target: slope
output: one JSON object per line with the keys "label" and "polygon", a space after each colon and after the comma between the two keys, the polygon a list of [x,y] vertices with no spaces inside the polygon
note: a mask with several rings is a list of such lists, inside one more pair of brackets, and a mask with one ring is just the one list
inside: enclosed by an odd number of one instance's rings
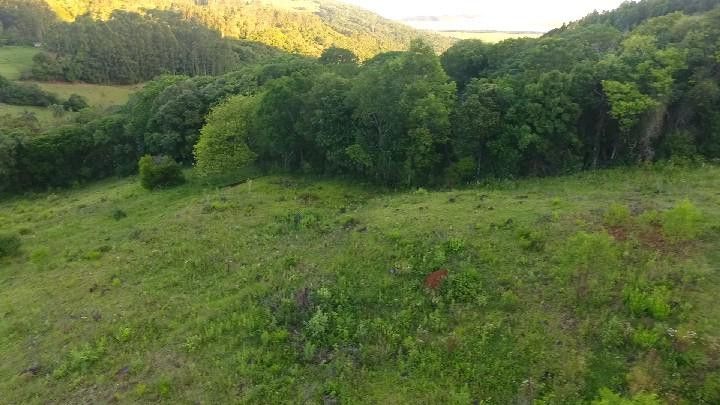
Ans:
{"label": "slope", "polygon": [[593,172],[565,178],[511,182],[444,192],[389,193],[356,185],[298,177],[266,177],[225,189],[207,188],[194,182],[176,189],[152,193],[141,190],[134,180],[108,181],[85,189],[0,201],[2,232],[16,234],[21,246],[18,255],[0,260],[0,389],[7,403],[137,401],[231,403],[332,402],[427,403],[530,403],[534,400],[578,404],[596,398],[604,387],[657,404],[659,400],[717,403],[719,315],[715,299],[718,293],[719,167],[687,169],[668,167]]}
{"label": "slope", "polygon": [[386,19],[366,10],[331,0],[307,0],[299,1],[277,0],[248,1],[242,0],[212,0],[206,1],[184,0],[157,0],[133,1],[111,0],[100,2],[85,0],[47,0],[48,5],[62,18],[71,20],[88,12],[98,18],[108,18],[115,9],[138,12],[155,9],[180,11],[186,18],[200,20],[209,27],[217,30],[227,37],[256,41],[291,52],[317,56],[326,48],[332,45],[351,49],[364,59],[383,51],[405,49],[411,40],[420,36],[435,45],[439,51],[446,49],[453,41],[441,36],[416,30],[405,25]]}

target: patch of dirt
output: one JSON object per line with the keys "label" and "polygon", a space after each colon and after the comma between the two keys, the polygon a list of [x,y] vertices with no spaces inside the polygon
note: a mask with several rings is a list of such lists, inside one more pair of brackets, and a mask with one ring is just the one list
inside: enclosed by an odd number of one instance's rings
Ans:
{"label": "patch of dirt", "polygon": [[668,241],[664,236],[660,227],[654,227],[650,229],[642,232],[638,236],[639,241],[645,246],[652,248],[659,251],[665,252],[668,248]]}
{"label": "patch of dirt", "polygon": [[295,295],[295,300],[297,308],[302,311],[305,311],[309,310],[312,304],[310,297],[310,289],[306,287],[297,291]]}
{"label": "patch of dirt", "polygon": [[115,374],[115,378],[118,380],[126,380],[128,377],[130,372],[130,368],[129,366],[125,366],[117,371]]}
{"label": "patch of dirt", "polygon": [[611,227],[608,229],[608,233],[617,241],[626,241],[628,238],[627,232],[624,228],[620,227]]}
{"label": "patch of dirt", "polygon": [[425,286],[433,290],[435,290],[439,288],[444,280],[449,274],[448,270],[442,269],[429,274],[425,280]]}
{"label": "patch of dirt", "polygon": [[29,377],[33,377],[38,376],[41,372],[43,367],[38,364],[33,364],[33,365],[23,370],[19,373],[22,376]]}

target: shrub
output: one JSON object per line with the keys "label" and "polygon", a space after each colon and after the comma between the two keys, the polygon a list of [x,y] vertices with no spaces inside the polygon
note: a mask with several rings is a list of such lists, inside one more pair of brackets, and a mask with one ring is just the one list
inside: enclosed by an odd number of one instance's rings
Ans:
{"label": "shrub", "polygon": [[539,252],[543,250],[545,245],[545,236],[541,231],[526,229],[524,229],[519,232],[518,238],[520,247],[526,250]]}
{"label": "shrub", "polygon": [[593,303],[597,304],[608,300],[613,295],[612,281],[617,275],[621,263],[619,250],[612,237],[606,234],[592,234],[580,232],[569,239],[560,252],[559,276],[571,281],[574,286],[575,298],[578,302]]}
{"label": "shrub", "polygon": [[127,213],[124,211],[120,209],[114,209],[112,213],[112,218],[118,221],[122,219],[127,217]]}
{"label": "shrub", "polygon": [[633,343],[640,347],[644,349],[650,349],[656,347],[660,341],[661,337],[656,331],[647,329],[640,329],[636,330],[632,337]]}
{"label": "shrub", "polygon": [[141,185],[145,188],[149,190],[166,187],[169,187],[181,184],[185,181],[181,166],[172,158],[165,156],[154,156],[146,155],[139,160],[139,169]]}
{"label": "shrub", "polygon": [[677,205],[671,210],[664,214],[662,222],[664,233],[671,239],[678,241],[691,240],[697,237],[702,231],[702,213],[693,203],[688,200],[684,200]]}
{"label": "shrub", "polygon": [[614,203],[609,207],[604,216],[604,223],[609,226],[614,227],[621,226],[627,224],[631,218],[631,214],[629,208],[625,205]]}
{"label": "shrub", "polygon": [[0,258],[5,257],[13,256],[18,255],[21,243],[19,238],[15,235],[9,234],[0,234]]}
{"label": "shrub", "polygon": [[563,270],[570,273],[583,272],[590,272],[596,274],[601,274],[616,269],[619,263],[619,251],[612,238],[606,234],[580,232],[569,239],[564,246],[560,255],[560,260]]}
{"label": "shrub", "polygon": [[657,395],[655,394],[642,392],[634,395],[631,399],[625,398],[606,388],[600,390],[600,397],[591,403],[594,405],[660,405],[661,403]]}
{"label": "shrub", "polygon": [[482,282],[477,270],[473,270],[467,271],[448,277],[447,282],[443,284],[442,289],[445,296],[451,301],[468,303],[482,301],[483,297]]}
{"label": "shrub", "polygon": [[670,315],[671,309],[670,301],[671,299],[671,291],[666,287],[663,286],[654,288],[651,292],[644,292],[637,288],[627,290],[625,293],[625,301],[632,312],[636,315],[641,315],[646,314],[651,316],[656,319],[665,319]]}
{"label": "shrub", "polygon": [[77,94],[71,94],[68,99],[68,100],[63,103],[64,108],[69,111],[77,112],[90,106],[87,101],[84,97]]}

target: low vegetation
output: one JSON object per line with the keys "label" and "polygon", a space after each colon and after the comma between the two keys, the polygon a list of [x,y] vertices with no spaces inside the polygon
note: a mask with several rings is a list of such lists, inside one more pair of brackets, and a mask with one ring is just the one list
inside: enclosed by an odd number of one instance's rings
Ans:
{"label": "low vegetation", "polygon": [[591,403],[714,403],[720,400],[717,364],[720,314],[715,303],[720,282],[714,269],[720,258],[719,167],[684,168],[668,166],[602,171],[551,179],[504,182],[440,192],[419,190],[395,193],[365,186],[307,177],[269,176],[220,189],[206,187],[192,177],[186,185],[149,193],[134,179],[102,182],[85,188],[0,201],[0,219],[17,253],[0,258],[0,354],[0,387],[5,403],[27,403],[50,398],[59,402],[175,402],[182,401],[276,403],[290,399],[305,402]]}
{"label": "low vegetation", "polygon": [[170,157],[164,156],[154,156],[146,155],[139,160],[139,175],[141,185],[146,189],[151,190],[155,189],[175,186],[181,184],[185,181],[182,171],[182,167]]}

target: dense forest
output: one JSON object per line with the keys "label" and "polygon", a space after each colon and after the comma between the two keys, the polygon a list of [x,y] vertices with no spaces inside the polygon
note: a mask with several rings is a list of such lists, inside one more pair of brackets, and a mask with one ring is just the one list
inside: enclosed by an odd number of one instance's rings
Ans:
{"label": "dense forest", "polygon": [[[194,164],[206,175],[220,174],[253,162],[262,169],[351,176],[393,186],[456,184],[492,178],[553,175],[587,169],[673,158],[720,158],[720,9],[706,1],[688,2],[687,14],[673,2],[654,0],[626,6],[603,15],[596,14],[536,39],[513,39],[492,46],[473,39],[459,42],[439,56],[423,40],[415,40],[407,51],[382,53],[361,63],[359,57],[349,50],[330,46],[318,59],[282,54],[224,75],[202,75],[227,70],[233,63],[214,65],[208,60],[140,50],[144,64],[119,67],[110,60],[129,48],[120,46],[87,71],[102,72],[98,67],[120,69],[96,78],[102,81],[117,73],[129,81],[143,77],[139,70],[160,74],[157,59],[180,62],[177,72],[201,75],[192,77],[168,74],[148,83],[125,107],[109,116],[81,114],[78,123],[37,135],[31,116],[25,117],[28,125],[3,126],[3,189],[10,190],[59,186],[115,174],[132,174],[140,155],[167,155],[186,165]],[[147,26],[152,36],[161,38],[167,26],[134,14],[114,12],[104,27]],[[45,34],[49,42],[70,49],[88,45],[72,35]],[[86,16],[62,29],[90,33],[98,23]],[[202,49],[211,49],[223,39],[210,34]],[[128,43],[137,42],[132,35],[144,32],[139,28],[126,31]],[[84,38],[102,37],[102,29]],[[210,32],[198,28],[193,35]],[[160,12],[155,18],[172,18]]]}
{"label": "dense forest", "polygon": [[[549,175],[585,169],[680,157],[720,158],[720,67],[720,8],[693,14],[677,11],[646,19],[668,9],[665,1],[648,1],[603,15],[596,15],[536,39],[515,39],[492,45],[473,40],[460,41],[438,57],[431,46],[417,39],[408,51],[382,53],[360,64],[354,53],[340,48],[328,48],[319,59],[286,55],[224,75],[188,77],[168,75],[151,82],[115,115],[77,124],[39,135],[24,134],[22,128],[3,129],[4,154],[15,158],[3,160],[4,189],[37,188],[132,172],[138,158],[144,154],[167,155],[185,164],[194,164],[210,175],[253,161],[264,169],[354,176],[389,185],[454,184],[491,178]],[[137,15],[116,13],[105,24],[113,24],[116,18],[143,25],[145,20]],[[177,69],[182,72],[203,66],[193,73],[216,73],[223,70],[200,64]],[[691,12],[706,10],[713,4],[689,2]],[[80,18],[71,28],[96,24],[88,18]],[[635,27],[627,32],[604,20]],[[129,65],[122,75],[130,79],[135,71]],[[184,64],[194,60],[179,57]],[[68,48],[79,45],[68,40]]]}

